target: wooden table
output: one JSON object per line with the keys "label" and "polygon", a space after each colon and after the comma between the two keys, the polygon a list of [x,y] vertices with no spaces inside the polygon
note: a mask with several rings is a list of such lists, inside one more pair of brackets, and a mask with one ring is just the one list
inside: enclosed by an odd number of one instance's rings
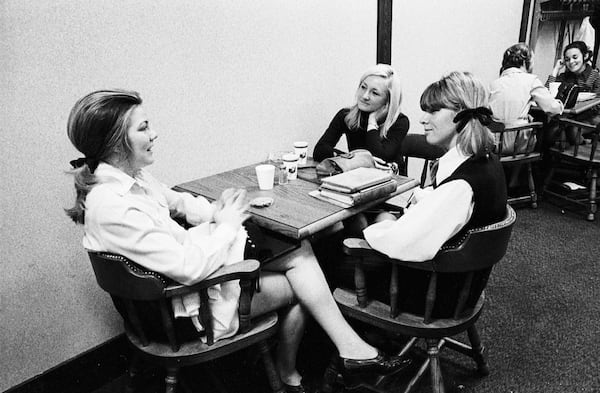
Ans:
{"label": "wooden table", "polygon": [[[219,197],[223,190],[230,188],[244,188],[248,193],[250,199],[257,197],[271,197],[275,200],[271,206],[263,208],[249,208],[255,224],[295,239],[303,239],[354,215],[385,201],[391,197],[417,186],[418,182],[413,179],[402,176],[398,176],[399,186],[397,191],[383,198],[349,208],[343,208],[310,196],[309,192],[317,189],[319,185],[314,182],[301,179],[291,180],[285,185],[275,185],[272,190],[259,190],[255,170],[256,164],[239,168],[177,185],[173,188],[178,191],[190,192],[194,195],[201,195],[212,201]],[[315,171],[313,167],[298,170],[302,177],[302,171]],[[303,176],[309,178],[312,176]]]}

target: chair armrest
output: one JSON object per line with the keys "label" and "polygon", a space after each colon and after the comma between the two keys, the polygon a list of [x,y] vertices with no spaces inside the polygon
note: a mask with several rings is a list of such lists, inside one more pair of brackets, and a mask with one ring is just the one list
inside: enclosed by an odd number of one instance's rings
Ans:
{"label": "chair armrest", "polygon": [[224,282],[238,279],[243,280],[251,280],[255,279],[259,276],[260,264],[257,260],[249,259],[229,265],[223,266],[202,281],[193,285],[187,286],[182,284],[176,283],[169,285],[165,289],[165,296],[170,297],[187,294],[188,293],[197,292],[202,289]]}
{"label": "chair armrest", "polygon": [[361,238],[347,238],[343,240],[343,251],[346,255],[353,256],[369,256],[382,255],[382,254],[371,248],[367,241]]}
{"label": "chair armrest", "polygon": [[402,266],[423,270],[428,270],[430,271],[435,270],[434,267],[433,261],[416,262],[399,260],[390,258],[384,254],[371,248],[367,241],[365,239],[357,238],[348,238],[343,240],[343,251],[346,255],[365,258],[366,257],[373,257],[362,263],[366,266],[375,266],[379,265],[383,262],[387,263],[391,263]]}
{"label": "chair armrest", "polygon": [[[523,124],[514,126],[512,126],[503,128],[505,132],[512,132],[521,131],[519,130],[534,128],[543,126],[543,122],[531,122]],[[500,131],[495,131],[498,132],[502,132]]]}

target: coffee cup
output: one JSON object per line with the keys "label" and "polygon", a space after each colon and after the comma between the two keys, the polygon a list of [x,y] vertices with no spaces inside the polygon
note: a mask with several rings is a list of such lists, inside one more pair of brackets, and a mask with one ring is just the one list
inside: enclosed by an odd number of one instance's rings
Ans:
{"label": "coffee cup", "polygon": [[259,189],[264,190],[269,190],[273,188],[275,170],[275,166],[268,164],[262,164],[255,167],[256,174],[258,182]]}
{"label": "coffee cup", "polygon": [[308,143],[304,141],[298,141],[294,142],[294,151],[297,156],[298,154],[298,165],[304,165],[307,163]]}
{"label": "coffee cup", "polygon": [[298,155],[294,154],[286,154],[282,157],[283,161],[283,164],[285,167],[287,171],[288,176],[288,180],[294,180],[297,178],[298,162]]}

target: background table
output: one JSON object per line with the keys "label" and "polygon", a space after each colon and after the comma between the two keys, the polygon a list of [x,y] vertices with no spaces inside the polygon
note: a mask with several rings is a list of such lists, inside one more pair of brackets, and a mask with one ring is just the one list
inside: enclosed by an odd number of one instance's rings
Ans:
{"label": "background table", "polygon": [[[174,190],[189,192],[195,195],[200,195],[212,201],[218,198],[226,188],[242,188],[246,190],[250,199],[257,197],[271,197],[275,200],[271,206],[263,208],[249,208],[254,221],[257,225],[295,239],[302,239],[314,234],[336,223],[383,202],[391,197],[417,186],[418,181],[404,176],[395,177],[400,185],[396,191],[388,196],[366,203],[348,208],[343,208],[310,196],[309,192],[317,189],[318,185],[313,182],[301,179],[291,180],[286,185],[275,185],[272,190],[259,190],[255,172],[255,164],[228,171],[174,186]],[[313,167],[299,170],[314,170]]]}
{"label": "background table", "polygon": [[572,116],[577,115],[590,109],[600,104],[600,97],[599,97],[588,100],[582,101],[578,101],[573,108],[563,110],[563,115],[568,116]]}

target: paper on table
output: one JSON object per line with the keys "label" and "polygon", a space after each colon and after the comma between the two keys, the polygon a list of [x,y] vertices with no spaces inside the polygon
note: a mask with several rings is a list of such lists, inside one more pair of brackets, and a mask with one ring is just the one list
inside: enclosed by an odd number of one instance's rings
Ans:
{"label": "paper on table", "polygon": [[586,187],[576,183],[572,182],[564,182],[563,185],[567,187],[571,190],[573,191],[578,190],[585,189]]}
{"label": "paper on table", "polygon": [[596,94],[595,93],[585,92],[580,92],[577,97],[577,102],[586,101],[596,98]]}

